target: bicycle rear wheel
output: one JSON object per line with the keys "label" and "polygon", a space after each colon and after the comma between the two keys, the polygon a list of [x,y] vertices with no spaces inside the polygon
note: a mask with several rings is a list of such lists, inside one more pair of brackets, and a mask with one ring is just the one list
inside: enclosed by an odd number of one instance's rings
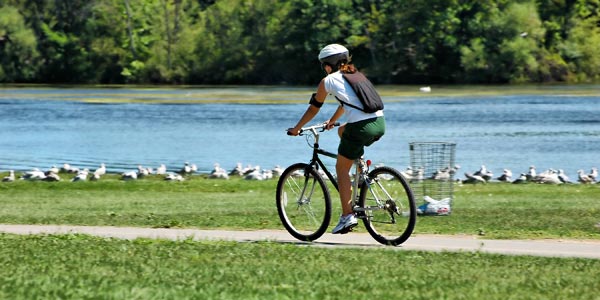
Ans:
{"label": "bicycle rear wheel", "polygon": [[416,206],[412,192],[408,184],[398,171],[389,167],[380,167],[372,170],[369,174],[370,186],[365,183],[362,184],[360,193],[359,206],[364,209],[363,221],[367,230],[374,239],[383,244],[396,246],[401,244],[406,241],[413,232],[416,221]]}
{"label": "bicycle rear wheel", "polygon": [[279,216],[284,226],[289,233],[296,238],[303,241],[312,241],[317,239],[323,235],[328,228],[331,217],[331,203],[329,190],[324,180],[312,166],[304,163],[298,163],[287,168],[282,174],[278,181],[276,193],[276,201]]}

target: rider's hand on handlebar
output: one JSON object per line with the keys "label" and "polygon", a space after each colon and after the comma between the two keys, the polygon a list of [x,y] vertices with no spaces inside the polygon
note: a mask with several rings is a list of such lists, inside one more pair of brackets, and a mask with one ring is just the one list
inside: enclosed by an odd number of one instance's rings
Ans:
{"label": "rider's hand on handlebar", "polygon": [[325,128],[327,130],[329,130],[333,128],[336,124],[335,122],[330,122],[332,121],[328,120],[324,122]]}
{"label": "rider's hand on handlebar", "polygon": [[295,136],[299,135],[299,130],[298,130],[294,128],[288,128],[287,131],[287,135]]}

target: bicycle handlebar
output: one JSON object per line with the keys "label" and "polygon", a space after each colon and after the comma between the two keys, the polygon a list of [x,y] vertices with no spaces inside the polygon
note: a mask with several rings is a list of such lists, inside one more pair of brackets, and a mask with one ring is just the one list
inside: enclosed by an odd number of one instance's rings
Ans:
{"label": "bicycle handlebar", "polygon": [[[312,132],[316,132],[318,129],[320,132],[324,132],[326,130],[326,126],[328,126],[324,123],[320,123],[322,124],[318,124],[302,128],[300,130],[298,135],[301,136],[302,136],[304,132],[308,131]],[[333,123],[334,127],[340,126],[340,123],[338,122]]]}

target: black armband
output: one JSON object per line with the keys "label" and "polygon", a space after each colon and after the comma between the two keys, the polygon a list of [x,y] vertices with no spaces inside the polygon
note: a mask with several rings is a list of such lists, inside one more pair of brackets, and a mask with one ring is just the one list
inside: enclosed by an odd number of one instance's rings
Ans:
{"label": "black armband", "polygon": [[310,104],[318,108],[322,107],[323,103],[324,102],[320,102],[316,100],[316,93],[313,93],[310,99],[309,104]]}

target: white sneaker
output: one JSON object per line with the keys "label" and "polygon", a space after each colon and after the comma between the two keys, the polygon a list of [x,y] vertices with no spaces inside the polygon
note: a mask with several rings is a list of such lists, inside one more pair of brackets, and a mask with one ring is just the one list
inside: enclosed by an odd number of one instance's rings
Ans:
{"label": "white sneaker", "polygon": [[332,231],[333,234],[344,233],[346,233],[350,231],[353,227],[357,226],[358,222],[354,214],[349,214],[347,215],[342,215],[338,223],[334,229]]}

